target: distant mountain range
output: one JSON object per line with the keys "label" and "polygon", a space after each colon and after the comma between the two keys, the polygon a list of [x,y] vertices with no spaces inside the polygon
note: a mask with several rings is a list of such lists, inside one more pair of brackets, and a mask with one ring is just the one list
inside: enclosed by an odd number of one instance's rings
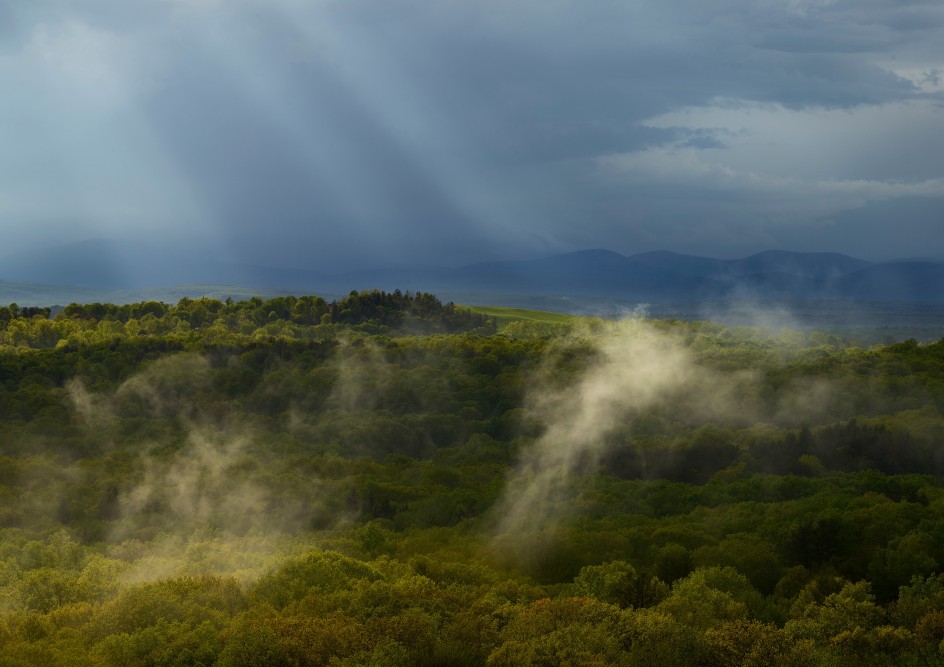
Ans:
{"label": "distant mountain range", "polygon": [[585,250],[535,260],[480,263],[458,268],[382,269],[331,275],[312,270],[279,268],[177,257],[167,253],[105,240],[91,240],[0,258],[0,302],[18,301],[24,304],[51,299],[58,304],[70,293],[83,300],[151,291],[187,285],[229,285],[237,296],[256,290],[263,292],[342,294],[355,289],[413,290],[440,293],[479,293],[566,297],[589,297],[658,302],[749,298],[760,299],[843,300],[944,303],[944,262],[933,260],[907,260],[873,263],[840,254],[768,251],[740,259],[728,260],[659,251],[626,256],[607,250]]}

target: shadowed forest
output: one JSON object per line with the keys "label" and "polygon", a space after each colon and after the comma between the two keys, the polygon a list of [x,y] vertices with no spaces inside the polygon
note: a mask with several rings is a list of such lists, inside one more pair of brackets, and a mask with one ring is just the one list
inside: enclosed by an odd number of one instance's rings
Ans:
{"label": "shadowed forest", "polygon": [[668,320],[493,316],[442,303],[430,294],[372,291],[329,302],[317,297],[70,305],[51,318],[45,308],[0,307],[0,665],[940,665],[944,655],[944,341],[863,347],[833,336]]}

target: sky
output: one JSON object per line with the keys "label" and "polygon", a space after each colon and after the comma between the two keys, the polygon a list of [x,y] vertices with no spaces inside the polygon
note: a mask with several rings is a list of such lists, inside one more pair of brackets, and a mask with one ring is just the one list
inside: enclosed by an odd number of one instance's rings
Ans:
{"label": "sky", "polygon": [[734,259],[767,249],[843,252],[867,259],[944,255],[944,4],[937,0],[673,0],[66,0],[0,0],[0,255],[92,238],[106,238],[220,259],[327,271],[412,264],[457,266],[478,261],[538,257],[587,248],[607,248],[626,255],[658,249]]}

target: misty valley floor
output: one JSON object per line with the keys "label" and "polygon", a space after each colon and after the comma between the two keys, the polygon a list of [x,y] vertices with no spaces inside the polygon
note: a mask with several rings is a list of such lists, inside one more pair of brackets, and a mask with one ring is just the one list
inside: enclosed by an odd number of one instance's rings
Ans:
{"label": "misty valley floor", "polygon": [[944,662],[944,341],[875,344],[835,333],[672,319],[567,317],[497,308],[472,312],[426,294],[362,292],[328,302],[318,297],[71,305],[51,319],[40,309],[0,309],[0,665],[547,665],[930,665]]}

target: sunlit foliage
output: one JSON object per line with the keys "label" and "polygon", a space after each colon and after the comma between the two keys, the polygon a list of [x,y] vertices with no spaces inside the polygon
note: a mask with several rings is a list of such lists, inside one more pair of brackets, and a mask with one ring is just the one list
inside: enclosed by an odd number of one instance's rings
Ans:
{"label": "sunlit foliage", "polygon": [[677,386],[593,434],[597,446],[562,475],[552,517],[502,533],[500,513],[521,467],[565,410],[563,404],[607,359],[609,323],[590,319],[496,323],[425,294],[366,292],[328,303],[316,296],[230,302],[183,299],[177,304],[70,304],[54,316],[44,310],[0,307],[0,665],[255,664],[410,665],[645,664],[726,665],[939,664],[944,631],[944,344],[903,343],[864,349],[822,336],[729,329],[710,323],[654,322],[645,326],[674,345],[690,368]]}

